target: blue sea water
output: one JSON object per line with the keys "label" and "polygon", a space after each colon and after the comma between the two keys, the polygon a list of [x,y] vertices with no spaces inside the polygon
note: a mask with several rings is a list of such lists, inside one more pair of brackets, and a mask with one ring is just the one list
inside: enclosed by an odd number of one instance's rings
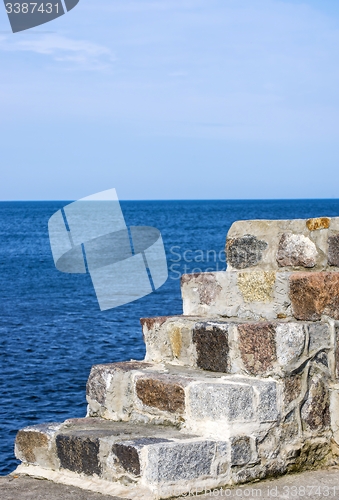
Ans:
{"label": "blue sea water", "polygon": [[161,230],[168,258],[169,280],[153,294],[121,307],[103,312],[99,308],[89,275],[72,275],[60,273],[55,269],[49,245],[47,223],[50,216],[68,202],[0,202],[0,448],[0,474],[9,474],[17,465],[13,451],[15,433],[22,427],[42,422],[61,421],[67,418],[84,416],[86,412],[85,385],[92,364],[144,358],[145,349],[139,321],[140,317],[180,314],[182,310],[179,278],[181,273],[225,269],[225,257],[223,251],[227,231],[234,220],[264,218],[271,219],[302,218],[339,215],[339,200],[280,200],[276,201],[149,201],[121,202],[127,225],[152,225]]}

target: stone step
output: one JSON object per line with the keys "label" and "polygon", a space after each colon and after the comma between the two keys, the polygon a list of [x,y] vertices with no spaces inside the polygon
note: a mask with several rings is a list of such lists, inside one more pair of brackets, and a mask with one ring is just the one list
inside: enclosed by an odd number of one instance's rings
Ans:
{"label": "stone step", "polygon": [[217,438],[221,432],[228,437],[244,433],[254,433],[265,430],[278,420],[282,406],[281,397],[282,384],[271,378],[259,378],[216,373],[170,365],[158,365],[140,362],[119,363],[93,366],[87,384],[88,416],[93,417],[102,417],[106,419],[176,425],[187,430],[204,436]]}
{"label": "stone step", "polygon": [[243,319],[272,319],[287,318],[308,321],[318,321],[323,314],[339,321],[339,218],[322,217],[314,219],[236,221],[228,231],[226,243],[227,271],[183,275],[181,282],[184,315],[236,317]]}
{"label": "stone step", "polygon": [[198,489],[219,487],[234,482],[239,482],[239,473],[246,467],[252,468],[258,460],[256,442],[252,436],[241,435],[225,440],[221,433],[218,440],[206,439],[185,433],[168,426],[152,426],[122,422],[113,422],[97,418],[70,419],[60,424],[46,424],[33,426],[22,429],[17,434],[15,448],[16,457],[24,463],[19,470],[42,477],[49,477],[48,471],[59,471],[58,480],[74,484],[80,479],[87,484],[90,477],[99,485],[101,480],[104,486],[109,482],[117,485],[117,492],[123,486],[129,486],[131,490],[140,489],[139,496],[132,498],[166,498],[187,493],[191,486]]}
{"label": "stone step", "polygon": [[321,353],[326,357],[336,342],[335,325],[327,322],[268,321],[246,321],[217,319],[213,320],[205,320],[200,317],[175,316],[171,317],[147,318],[141,320],[147,350],[146,361],[157,363],[163,361],[168,364],[193,367],[207,371],[258,376],[270,376],[285,377],[299,369],[304,363]]}
{"label": "stone step", "polygon": [[254,268],[253,270],[233,271],[223,271],[181,275],[181,288],[184,315],[192,316],[237,318],[241,320],[268,320],[285,319],[307,321],[319,321],[325,315],[339,321],[339,272],[282,272]]}
{"label": "stone step", "polygon": [[237,221],[233,223],[227,235],[226,248],[228,270],[257,269],[275,271],[283,270],[296,271],[304,270],[313,271],[326,271],[339,270],[339,218],[320,217],[311,219],[277,220],[247,220]]}

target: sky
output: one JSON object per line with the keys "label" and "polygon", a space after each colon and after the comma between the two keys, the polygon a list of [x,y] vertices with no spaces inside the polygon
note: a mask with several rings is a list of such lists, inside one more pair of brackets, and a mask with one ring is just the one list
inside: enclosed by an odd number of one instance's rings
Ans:
{"label": "sky", "polygon": [[110,188],[116,188],[119,199],[223,199],[336,198],[339,184],[339,2],[327,0],[80,0],[79,4],[67,14],[45,25],[13,35],[4,7],[0,6],[0,200],[73,200]]}

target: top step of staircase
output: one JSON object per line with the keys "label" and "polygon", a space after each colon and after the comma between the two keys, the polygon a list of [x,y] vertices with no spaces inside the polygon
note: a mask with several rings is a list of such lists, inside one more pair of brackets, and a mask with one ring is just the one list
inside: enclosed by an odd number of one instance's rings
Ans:
{"label": "top step of staircase", "polygon": [[339,269],[339,218],[320,217],[311,219],[277,220],[259,220],[237,221],[231,227],[227,235],[226,248],[228,271],[237,270],[253,270],[257,269],[269,271],[286,270],[311,270],[318,271]]}
{"label": "top step of staircase", "polygon": [[194,316],[238,318],[244,320],[269,320],[284,319],[308,321],[319,321],[324,315],[339,321],[339,218],[320,217],[314,219],[237,221],[231,227],[228,233],[226,242],[227,270],[224,271],[183,275],[181,281],[184,315]]}

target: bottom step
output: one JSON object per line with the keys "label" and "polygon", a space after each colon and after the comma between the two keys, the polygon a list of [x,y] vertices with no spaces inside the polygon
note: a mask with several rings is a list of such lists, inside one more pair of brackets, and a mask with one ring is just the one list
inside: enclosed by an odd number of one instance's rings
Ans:
{"label": "bottom step", "polygon": [[[231,438],[227,441],[207,439],[184,433],[172,427],[108,421],[100,418],[69,419],[61,424],[54,423],[28,427],[18,432],[15,448],[17,458],[23,462],[20,472],[26,467],[26,471],[35,470],[32,466],[38,467],[42,476],[53,479],[50,474],[65,473],[65,477],[82,478],[85,484],[90,478],[96,483],[105,484],[115,482],[122,492],[127,486],[131,491],[140,486],[139,499],[142,491],[150,492],[148,498],[165,498],[185,494],[194,489],[214,488],[233,483],[232,473],[244,467],[253,467],[257,459],[254,438],[244,435]],[[41,473],[43,469],[46,474]]]}

